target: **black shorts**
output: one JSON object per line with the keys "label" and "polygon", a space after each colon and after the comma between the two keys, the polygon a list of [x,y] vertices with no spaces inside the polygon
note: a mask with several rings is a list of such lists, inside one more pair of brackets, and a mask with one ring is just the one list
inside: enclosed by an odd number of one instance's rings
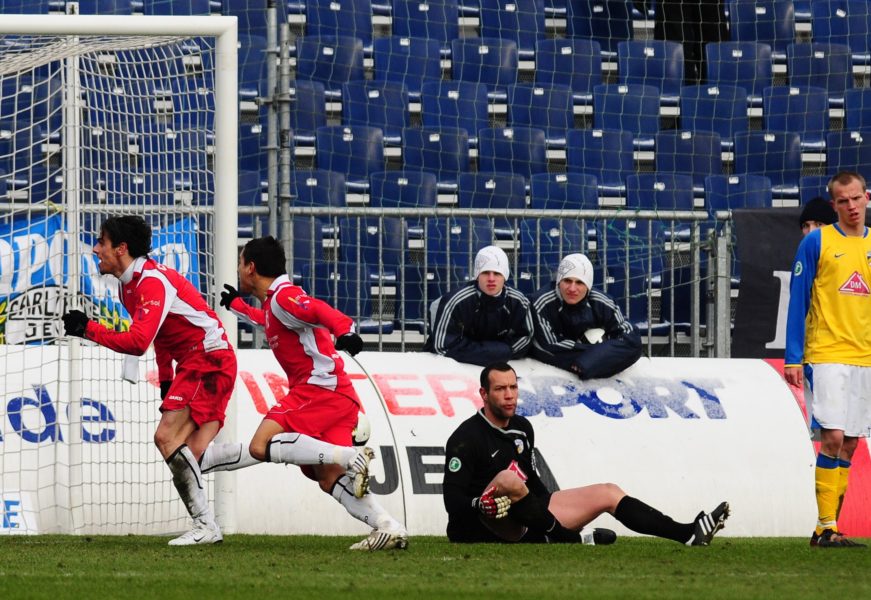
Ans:
{"label": "black shorts", "polygon": [[[547,541],[543,531],[538,531],[527,528],[525,533],[517,540],[512,541],[499,536],[486,526],[482,521],[483,517],[480,519],[470,520],[462,524],[462,526],[448,527],[447,534],[450,541],[456,543],[546,543]],[[506,524],[512,522],[511,517],[505,517]],[[517,527],[523,527],[518,522]]]}

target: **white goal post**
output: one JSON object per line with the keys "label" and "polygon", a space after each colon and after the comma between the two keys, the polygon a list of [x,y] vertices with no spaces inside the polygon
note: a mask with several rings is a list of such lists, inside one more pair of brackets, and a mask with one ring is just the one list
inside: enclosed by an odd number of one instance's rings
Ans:
{"label": "white goal post", "polygon": [[[117,282],[96,273],[90,250],[104,218],[118,214],[138,214],[152,222],[154,257],[187,275],[217,310],[233,343],[237,338],[235,318],[216,304],[221,284],[236,281],[238,213],[237,148],[238,138],[237,17],[167,16],[3,15],[0,19],[0,368],[0,533],[169,533],[187,528],[187,515],[170,482],[170,474],[151,440],[159,417],[153,351],[139,360],[139,383],[121,381],[121,358],[110,351],[63,337],[60,315],[70,308],[84,308],[92,317],[121,330],[130,323],[117,299]],[[210,495],[225,531],[233,532],[234,474],[221,473],[210,486]],[[231,401],[226,420],[235,418]]]}

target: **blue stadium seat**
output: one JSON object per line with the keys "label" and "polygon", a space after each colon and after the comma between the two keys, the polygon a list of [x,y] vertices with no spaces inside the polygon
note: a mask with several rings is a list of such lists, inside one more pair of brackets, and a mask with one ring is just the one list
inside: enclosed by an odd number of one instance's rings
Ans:
{"label": "blue stadium seat", "polygon": [[[521,175],[504,172],[461,173],[458,182],[458,208],[479,208],[491,210],[494,215],[498,215],[502,209],[521,209],[526,208],[526,179]],[[518,229],[517,225],[518,219],[496,216],[493,221],[494,233],[498,239],[516,240]]]}
{"label": "blue stadium seat", "polygon": [[0,14],[48,14],[50,11],[57,10],[55,0],[3,0],[0,4]]}
{"label": "blue stadium seat", "polygon": [[384,170],[383,132],[377,128],[362,126],[347,127],[337,126],[320,127],[316,133],[316,159],[318,168],[343,173],[346,178],[346,190],[362,191],[368,188],[369,173]]}
{"label": "blue stadium seat", "polygon": [[708,83],[713,85],[739,87],[746,90],[751,105],[761,107],[763,88],[773,85],[773,61],[771,47],[766,44],[757,43],[752,41],[744,42],[726,42],[709,43],[705,45],[707,75]]}
{"label": "blue stadium seat", "polygon": [[292,171],[291,190],[293,195],[292,206],[300,206],[341,207],[345,206],[345,178],[342,173],[320,169],[296,169]]}
{"label": "blue stadium seat", "polygon": [[337,98],[341,93],[341,86],[346,82],[364,80],[363,45],[361,39],[350,37],[320,38],[306,36],[297,40],[297,56],[296,79],[320,81],[325,86],[328,97]]}
{"label": "blue stadium seat", "polygon": [[[370,286],[396,286],[404,266],[403,259],[405,255],[406,225],[404,221],[395,217],[346,217],[339,220],[341,256],[345,260],[364,265]],[[396,296],[394,291],[391,295]]]}
{"label": "blue stadium seat", "polygon": [[849,131],[867,128],[871,128],[871,88],[856,88],[846,90],[844,97],[844,129]]}
{"label": "blue stadium seat", "polygon": [[573,172],[591,175],[596,177],[601,196],[612,196],[625,197],[625,178],[634,172],[633,139],[631,132],[615,130],[585,130],[569,130],[567,137],[566,160],[566,168],[569,173]]}
{"label": "blue stadium seat", "polygon": [[802,44],[790,44],[787,50],[787,58],[789,85],[801,88],[815,86],[824,87],[828,92],[830,106],[843,106],[843,99],[846,90],[853,87],[853,79],[851,63],[850,50],[847,46],[836,44],[804,43]]}
{"label": "blue stadium seat", "polygon": [[793,3],[789,0],[756,0],[752,2],[745,0],[730,0],[728,8],[731,40],[739,42],[754,42],[769,45],[774,53],[776,61],[785,56],[788,45],[795,41],[795,19]]}
{"label": "blue stadium seat", "polygon": [[566,38],[584,38],[596,40],[601,46],[603,52],[615,56],[617,49],[617,45],[620,41],[633,39],[633,2],[629,0],[592,0],[590,1],[572,1],[567,3],[568,10],[566,32]]}
{"label": "blue stadium seat", "polygon": [[219,0],[221,15],[237,16],[239,35],[254,35],[266,38],[268,34],[267,8],[271,5],[276,8],[276,19],[279,26],[287,21],[287,2],[270,2],[270,0]]}
{"label": "blue stadium seat", "polygon": [[693,210],[694,206],[693,195],[693,179],[690,175],[675,173],[644,173],[636,175],[630,175],[626,181],[626,207],[631,209],[652,210]]}
{"label": "blue stadium seat", "polygon": [[559,85],[566,85],[572,90],[574,103],[580,106],[592,104],[592,93],[595,86],[603,83],[602,72],[601,46],[595,40],[575,39],[540,39],[536,45],[536,57],[535,84],[544,87]]}
{"label": "blue stadium seat", "polygon": [[318,81],[311,81],[296,79],[290,89],[290,125],[294,133],[294,143],[313,145],[315,137],[316,130],[327,125],[326,110],[326,98],[324,84]]}
{"label": "blue stadium seat", "polygon": [[480,0],[479,22],[481,38],[501,38],[515,41],[518,47],[519,59],[524,60],[532,60],[535,55],[535,45],[538,40],[545,37],[545,16],[543,0]]}
{"label": "blue stadium seat", "polygon": [[360,81],[343,84],[342,121],[345,126],[367,126],[381,128],[385,143],[398,146],[401,142],[402,131],[411,124],[408,109],[408,94],[403,84],[391,82]]}
{"label": "blue stadium seat", "polygon": [[596,177],[592,175],[572,172],[566,173],[540,173],[532,175],[530,179],[530,208],[548,210],[595,210],[599,208],[598,189]]}
{"label": "blue stadium seat", "polygon": [[370,207],[418,208],[435,208],[437,204],[437,180],[435,174],[429,172],[412,170],[378,171],[370,175]]}
{"label": "blue stadium seat", "polygon": [[[261,177],[259,171],[242,170],[240,169],[238,173],[238,206],[263,206],[263,191]],[[256,233],[255,228],[256,221],[260,218],[258,216],[244,213],[240,211],[238,218],[238,225],[237,230],[240,237],[247,238],[254,238]]]}
{"label": "blue stadium seat", "polygon": [[[466,270],[465,280],[467,281],[472,277],[466,276],[472,272],[474,257],[482,247],[493,244],[494,238],[493,226],[490,219],[477,217],[469,218],[440,217],[427,219],[424,239],[426,246],[426,255],[429,268],[439,265],[449,265],[453,267],[460,267]],[[451,288],[462,281],[450,281]]]}
{"label": "blue stadium seat", "polygon": [[705,208],[712,214],[717,211],[747,208],[770,208],[772,204],[771,182],[769,178],[758,175],[715,175],[705,178]]}
{"label": "blue stadium seat", "polygon": [[756,174],[769,177],[772,183],[772,191],[775,197],[787,197],[797,199],[802,165],[800,137],[797,133],[755,131],[736,134],[735,141],[734,172],[738,174]]}
{"label": "blue stadium seat", "polygon": [[747,110],[747,93],[744,88],[722,85],[707,84],[686,86],[681,89],[680,102],[680,116],[682,129],[691,131],[716,133],[720,135],[722,149],[731,151],[733,145],[733,138],[736,133],[749,130],[749,120]]}
{"label": "blue stadium seat", "polygon": [[677,42],[658,40],[645,40],[643,41],[623,41],[618,43],[618,61],[619,83],[624,84],[652,86],[660,90],[661,102],[676,106],[684,78],[684,55],[683,46]]}
{"label": "blue stadium seat", "polygon": [[132,14],[132,8],[130,0],[77,0],[79,5],[79,14],[86,15],[128,15]]}
{"label": "blue stadium seat", "polygon": [[327,302],[357,322],[359,334],[384,334],[392,332],[392,323],[386,323],[373,319],[371,292],[365,265],[346,261],[320,262],[304,266],[302,274],[305,288],[315,297]]}
{"label": "blue stadium seat", "polygon": [[825,89],[817,87],[798,88],[793,86],[774,86],[765,89],[763,93],[763,129],[770,131],[788,131],[800,134],[802,148],[806,151],[822,152],[825,148],[826,135],[829,128],[829,110],[828,96]]}
{"label": "blue stadium seat", "polygon": [[440,189],[456,191],[458,174],[469,171],[469,136],[465,129],[447,128],[420,129],[412,128],[405,131],[402,152],[405,169],[421,169],[435,174]]}
{"label": "blue stadium seat", "polygon": [[459,37],[459,20],[457,0],[427,0],[419,2],[410,2],[406,0],[392,0],[392,32],[393,36],[423,38],[437,41],[442,46],[447,46],[450,41]]}
{"label": "blue stadium seat", "polygon": [[517,43],[511,40],[496,38],[460,38],[451,41],[451,68],[453,80],[485,84],[488,88],[488,93],[493,93],[497,99],[504,93],[504,88],[517,82],[519,60]]}
{"label": "blue stadium seat", "polygon": [[571,88],[563,85],[554,85],[544,86],[523,84],[508,87],[508,127],[532,127],[544,130],[548,147],[553,148],[564,148],[566,132],[574,127],[573,101]]}
{"label": "blue stadium seat", "polygon": [[[393,170],[373,173],[370,177],[370,207],[375,208],[379,207],[394,208],[436,208],[438,200],[437,180],[435,174],[423,171],[407,170]],[[402,242],[409,248],[411,239],[419,240],[423,238],[422,220],[416,217],[409,218],[403,218],[407,225],[405,229],[408,238]]]}
{"label": "blue stadium seat", "polygon": [[486,128],[479,131],[478,158],[478,168],[480,172],[504,172],[522,175],[526,180],[534,173],[546,173],[548,169],[546,151],[546,140],[544,131],[536,128],[522,127],[507,127],[505,128]]}
{"label": "blue stadium seat", "polygon": [[302,275],[304,266],[311,265],[324,261],[325,250],[323,237],[324,221],[316,217],[298,217],[292,217],[292,239],[287,258],[290,264],[290,274],[295,284],[300,285],[307,290],[312,289],[309,281],[304,284]]}
{"label": "blue stadium seat", "polygon": [[177,16],[192,15],[208,15],[212,12],[209,0],[143,0],[142,5],[144,15],[173,15]]}
{"label": "blue stadium seat", "polygon": [[419,99],[423,84],[430,81],[439,81],[441,77],[440,53],[439,42],[433,39],[393,37],[374,39],[374,80],[380,82],[391,82],[404,84],[410,99]]}
{"label": "blue stadium seat", "polygon": [[826,160],[830,170],[848,170],[860,173],[871,173],[871,128],[857,131],[839,131],[828,133],[826,140]]}
{"label": "blue stadium seat", "polygon": [[628,131],[633,135],[633,144],[637,150],[652,150],[654,146],[654,137],[660,128],[660,96],[656,87],[642,85],[605,84],[594,87],[594,103],[593,126],[597,129],[610,129]]}
{"label": "blue stadium seat", "polygon": [[478,131],[489,126],[487,91],[485,84],[457,81],[426,82],[422,87],[421,102],[421,120],[423,128],[457,128],[466,130],[469,135],[469,143],[476,147]]}
{"label": "blue stadium seat", "polygon": [[820,197],[826,200],[830,200],[828,189],[828,183],[831,177],[827,175],[813,175],[811,176],[804,176],[800,178],[800,203],[802,206],[815,197]]}
{"label": "blue stadium seat", "polygon": [[372,6],[370,0],[343,0],[339,1],[306,1],[306,37],[327,37],[346,36],[360,39],[365,47],[371,46],[373,37]]}
{"label": "blue stadium seat", "polygon": [[658,133],[656,139],[655,169],[658,174],[686,174],[692,177],[694,191],[698,197],[703,195],[705,178],[710,175],[718,175],[723,173],[721,145],[721,139],[718,133],[683,130],[679,131],[671,130]]}
{"label": "blue stadium seat", "polygon": [[814,42],[847,45],[850,49],[853,66],[866,65],[871,61],[871,8],[866,0],[815,0],[810,4],[811,16],[811,23]]}

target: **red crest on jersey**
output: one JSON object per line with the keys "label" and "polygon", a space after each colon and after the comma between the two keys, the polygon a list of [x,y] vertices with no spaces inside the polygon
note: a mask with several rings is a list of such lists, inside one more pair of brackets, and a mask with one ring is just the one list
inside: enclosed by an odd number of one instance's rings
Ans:
{"label": "red crest on jersey", "polygon": [[858,271],[854,271],[845,283],[839,288],[839,292],[850,295],[865,296],[871,295],[871,289],[868,284],[862,277]]}

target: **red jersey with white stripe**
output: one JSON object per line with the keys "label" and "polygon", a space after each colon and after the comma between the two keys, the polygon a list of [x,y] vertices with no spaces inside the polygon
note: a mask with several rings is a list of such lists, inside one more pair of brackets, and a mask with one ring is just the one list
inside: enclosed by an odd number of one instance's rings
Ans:
{"label": "red jersey with white stripe", "polygon": [[176,271],[145,257],[136,258],[121,276],[121,300],[131,317],[131,328],[125,332],[110,330],[93,321],[88,323],[85,334],[86,338],[118,352],[138,356],[144,354],[150,344],[154,343],[160,382],[173,380],[172,360],[181,364],[189,357],[216,350],[232,349],[221,321],[192,284]]}
{"label": "red jersey with white stripe", "polygon": [[276,358],[286,373],[290,388],[302,384],[315,385],[341,393],[359,403],[351,382],[344,370],[344,362],[335,349],[333,339],[354,331],[355,325],[353,320],[321,300],[310,297],[302,288],[293,284],[285,274],[273,280],[261,309],[252,307],[240,298],[234,299],[230,306],[234,313],[254,324],[264,327],[268,342]]}

